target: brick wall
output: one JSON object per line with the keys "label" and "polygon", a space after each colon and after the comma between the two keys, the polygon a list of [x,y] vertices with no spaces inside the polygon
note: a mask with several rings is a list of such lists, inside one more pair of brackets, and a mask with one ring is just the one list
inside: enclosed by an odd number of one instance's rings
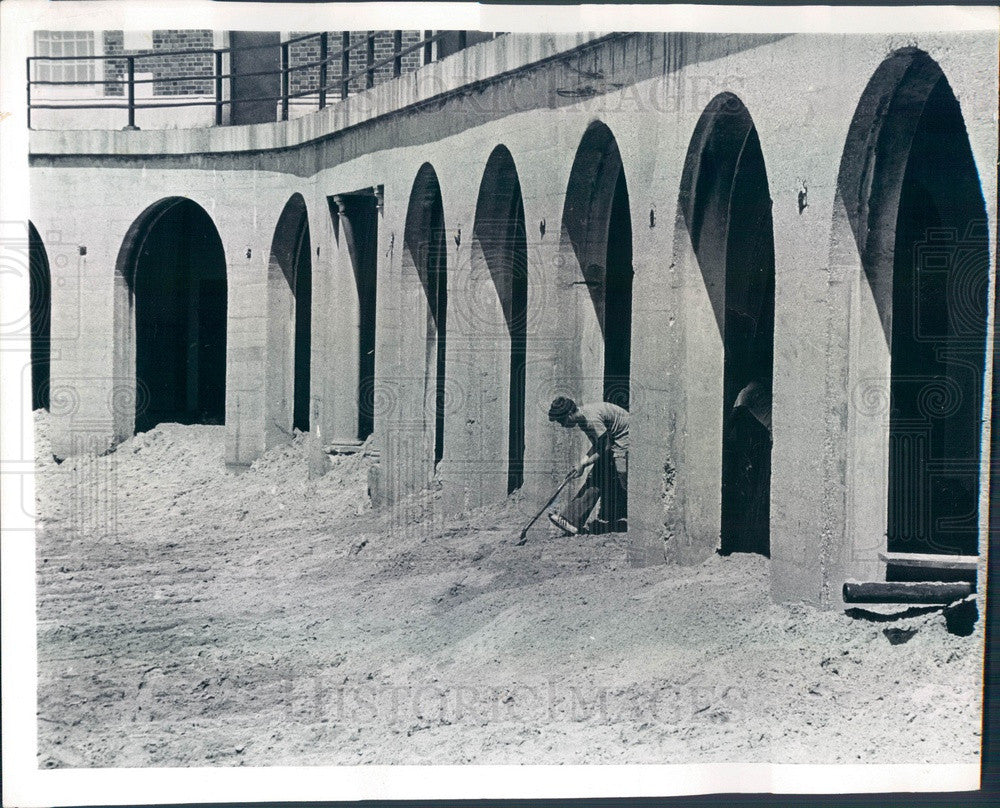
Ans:
{"label": "brick wall", "polygon": [[[327,72],[328,91],[333,99],[339,97],[342,74],[340,54],[343,31],[328,32],[328,55],[331,59]],[[292,45],[289,50],[289,62],[291,67],[312,63],[319,59],[319,37],[315,36]],[[349,76],[365,69],[367,56],[366,31],[351,31],[350,36],[351,49],[350,54]],[[319,83],[319,66],[294,71],[290,75],[290,90],[291,94],[318,89]],[[394,45],[393,31],[376,31],[375,36],[375,63],[392,56]],[[422,49],[418,49],[402,58],[401,73],[412,72],[422,64]],[[392,63],[390,62],[375,70],[375,85],[392,78]],[[402,31],[402,45],[403,49],[420,41],[422,31]],[[361,75],[350,83],[349,92],[357,92],[366,89],[365,75]],[[292,32],[289,37],[293,39],[307,32]]]}
{"label": "brick wall", "polygon": [[[163,52],[213,48],[213,34],[211,30],[161,30],[152,32],[153,49],[129,50],[124,49],[124,36],[122,31],[104,31],[104,54],[155,54],[135,61],[135,73],[151,73],[154,80],[151,93],[155,96],[210,95],[214,92],[213,75],[214,61],[212,53],[161,56],[155,55],[159,51]],[[126,60],[110,60],[105,63],[105,79],[120,79],[126,76]],[[105,95],[114,96],[124,95],[124,85],[105,85]],[[165,80],[182,77],[196,77],[183,80]],[[137,96],[142,92],[137,87]]]}
{"label": "brick wall", "polygon": [[[153,96],[210,95],[215,91],[212,79],[214,65],[212,53],[151,57],[136,59],[135,73],[153,73]],[[158,52],[213,48],[213,36],[211,30],[162,30],[153,32],[153,49],[125,50],[123,31],[104,31],[104,54],[154,54]],[[330,31],[328,35],[328,55],[331,59],[327,72],[327,84],[331,99],[339,98],[342,67],[340,56],[343,31]],[[289,49],[289,66],[306,65],[319,60],[319,35],[292,44]],[[316,90],[319,85],[319,65],[293,71],[290,75],[290,91],[293,96],[297,93]],[[365,70],[367,56],[366,31],[351,31],[349,35],[351,45],[349,75]],[[374,62],[389,58],[393,54],[394,42],[393,31],[376,31]],[[423,64],[423,49],[419,48],[401,58],[401,73],[414,71]],[[104,71],[107,79],[123,79],[126,73],[126,62],[122,60],[108,60]],[[402,49],[420,42],[423,31],[402,31]],[[392,78],[393,66],[390,62],[375,70],[375,85]],[[124,85],[110,84],[105,86],[105,96],[124,96]],[[361,75],[351,81],[349,90],[352,94],[366,88],[365,76]],[[296,38],[310,32],[291,32],[290,38]],[[166,80],[186,76],[195,76],[184,81]]]}

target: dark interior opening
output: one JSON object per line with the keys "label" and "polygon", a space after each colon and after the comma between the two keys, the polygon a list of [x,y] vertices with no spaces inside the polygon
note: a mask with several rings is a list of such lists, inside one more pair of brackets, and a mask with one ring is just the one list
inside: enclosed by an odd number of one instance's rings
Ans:
{"label": "dark interior opening", "polygon": [[[577,150],[567,186],[562,224],[564,236],[572,247],[591,298],[602,334],[604,359],[601,398],[627,409],[631,408],[630,373],[632,294],[632,234],[627,183],[619,149],[612,131],[600,121],[590,124]],[[599,517],[617,524],[627,512],[626,491],[622,491],[620,500],[612,505],[602,498]]]}
{"label": "dark interior opening", "polygon": [[604,343],[604,374],[603,399],[629,410],[630,403],[630,357],[633,271],[632,257],[632,233],[628,194],[624,173],[620,168],[615,184],[608,227],[605,280],[604,321],[603,325]]}
{"label": "dark interior opening", "polygon": [[735,95],[726,92],[712,100],[697,125],[685,165],[680,198],[681,208],[723,342],[723,410],[720,553],[751,552],[769,555],[769,515],[771,448],[771,393],[773,369],[774,299],[774,248],[771,203],[764,161],[756,129],[747,109]]}
{"label": "dark interior opening", "polygon": [[40,237],[34,225],[29,223],[29,294],[30,346],[32,397],[32,410],[49,409],[50,387],[51,320],[51,284],[50,269],[45,249]]}
{"label": "dark interior opening", "polygon": [[427,306],[426,319],[424,366],[424,394],[434,396],[434,465],[443,459],[446,395],[447,276],[447,248],[443,205],[438,181],[432,165],[425,163],[418,172],[409,198],[404,235],[404,261],[412,261],[411,268],[418,276],[423,289]]}
{"label": "dark interior opening", "polygon": [[294,265],[295,329],[294,353],[293,412],[293,428],[307,433],[310,427],[311,319],[311,245],[308,220],[303,216],[301,229],[297,241]]}
{"label": "dark interior opening", "polygon": [[[940,76],[923,105],[907,159],[896,218],[892,273],[891,361],[888,514],[888,550],[903,552],[978,554],[979,467],[989,268],[986,213],[978,176],[958,103],[944,77]],[[889,580],[928,576],[926,571],[889,567]]]}
{"label": "dark interior opening", "polygon": [[477,200],[473,239],[474,260],[480,255],[490,274],[504,317],[509,341],[507,494],[521,487],[524,477],[523,465],[525,436],[527,317],[528,283],[527,238],[520,182],[513,159],[505,146],[499,144],[491,154],[485,169]]}
{"label": "dark interior opening", "polygon": [[377,198],[372,194],[355,194],[341,197],[347,222],[346,230],[359,302],[359,363],[358,396],[359,405],[358,438],[363,441],[370,436],[374,428],[376,296],[377,292],[377,259],[378,217]]}
{"label": "dark interior opening", "polygon": [[[774,254],[771,204],[763,158],[755,128],[749,129],[732,182],[728,239],[726,251],[723,408],[725,422],[722,473],[721,548],[723,552],[753,552],[769,555],[769,513],[771,442],[770,427],[770,391],[772,380],[774,316]],[[738,394],[746,388],[756,393],[742,397],[737,407]],[[766,424],[760,419],[766,410]]]}
{"label": "dark interior opening", "polygon": [[446,395],[445,385],[446,379],[447,260],[447,250],[443,206],[440,194],[435,182],[434,194],[430,202],[428,233],[428,244],[426,273],[426,289],[431,319],[435,374],[435,440],[434,455],[435,463],[439,463],[443,457]]}
{"label": "dark interior opening", "polygon": [[511,275],[510,311],[508,318],[510,341],[508,452],[508,494],[520,488],[523,483],[525,438],[527,315],[528,281],[527,248],[523,204],[519,183],[513,193],[514,206],[508,218]]}
{"label": "dark interior opening", "polygon": [[225,416],[226,330],[227,290],[225,261],[222,244],[210,217],[200,206],[186,199],[171,204],[152,224],[138,250],[131,279],[136,325],[136,372],[137,392],[136,431],[145,431],[162,422],[189,424],[223,424]]}

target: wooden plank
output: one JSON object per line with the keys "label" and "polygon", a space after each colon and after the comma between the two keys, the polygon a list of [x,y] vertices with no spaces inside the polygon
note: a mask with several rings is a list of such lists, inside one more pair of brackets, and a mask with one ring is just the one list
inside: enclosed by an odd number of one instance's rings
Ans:
{"label": "wooden plank", "polygon": [[963,599],[971,593],[971,585],[967,582],[858,582],[848,581],[843,584],[843,600],[847,603],[889,603],[946,604]]}
{"label": "wooden plank", "polygon": [[324,451],[329,454],[352,454],[363,450],[365,444],[360,441],[352,442],[345,441],[337,443],[324,445]]}
{"label": "wooden plank", "polygon": [[974,571],[978,568],[979,556],[932,554],[889,552],[879,552],[879,558],[884,562],[897,566],[916,568]]}

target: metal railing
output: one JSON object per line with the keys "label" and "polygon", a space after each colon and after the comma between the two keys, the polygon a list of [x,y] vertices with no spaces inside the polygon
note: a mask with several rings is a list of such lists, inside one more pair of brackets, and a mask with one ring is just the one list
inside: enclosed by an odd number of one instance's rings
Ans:
{"label": "metal railing", "polygon": [[[69,110],[118,109],[127,110],[127,130],[138,129],[135,122],[136,110],[208,106],[215,107],[215,125],[223,125],[225,106],[251,102],[280,102],[280,120],[288,120],[290,101],[316,95],[319,109],[325,108],[331,91],[346,99],[353,83],[363,77],[365,89],[375,86],[377,72],[391,63],[391,79],[401,76],[404,57],[422,51],[421,63],[425,65],[434,61],[434,44],[450,34],[457,34],[457,51],[467,47],[467,31],[421,31],[421,38],[403,48],[403,30],[391,31],[393,47],[389,56],[376,60],[376,39],[391,32],[369,31],[352,42],[352,32],[342,32],[340,47],[331,53],[329,32],[309,33],[273,44],[254,45],[238,48],[167,50],[151,50],[143,53],[76,56],[33,56],[27,58],[27,121],[30,129],[32,110]],[[33,77],[33,64],[80,61],[124,64],[121,77],[82,80],[40,80]],[[123,87],[124,102],[61,103],[33,101],[31,89],[44,86],[68,86]],[[211,54],[212,73],[176,76],[164,75],[136,79],[137,61]],[[214,92],[213,100],[171,100],[171,95],[159,95],[153,103],[136,100],[136,85],[187,82],[209,82]],[[280,48],[280,65],[277,71],[265,70],[236,73],[224,71],[224,54],[276,47]],[[274,96],[255,96],[232,98],[232,80],[252,77],[280,75],[280,93]],[[318,40],[318,59],[291,65],[292,46],[309,40]],[[318,70],[316,86],[292,92],[292,74],[307,70]],[[364,67],[351,73],[351,55],[364,48]],[[339,75],[330,83],[330,64],[339,64]],[[225,93],[227,80],[231,92]]]}

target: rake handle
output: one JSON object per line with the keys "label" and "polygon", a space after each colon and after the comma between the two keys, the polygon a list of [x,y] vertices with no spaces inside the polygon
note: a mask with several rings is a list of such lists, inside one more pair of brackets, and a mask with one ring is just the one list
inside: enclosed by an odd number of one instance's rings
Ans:
{"label": "rake handle", "polygon": [[523,544],[523,541],[526,537],[527,532],[535,522],[551,505],[559,495],[568,482],[576,476],[576,471],[574,468],[560,484],[554,493],[540,510],[529,522],[522,530],[519,535],[519,538]]}

